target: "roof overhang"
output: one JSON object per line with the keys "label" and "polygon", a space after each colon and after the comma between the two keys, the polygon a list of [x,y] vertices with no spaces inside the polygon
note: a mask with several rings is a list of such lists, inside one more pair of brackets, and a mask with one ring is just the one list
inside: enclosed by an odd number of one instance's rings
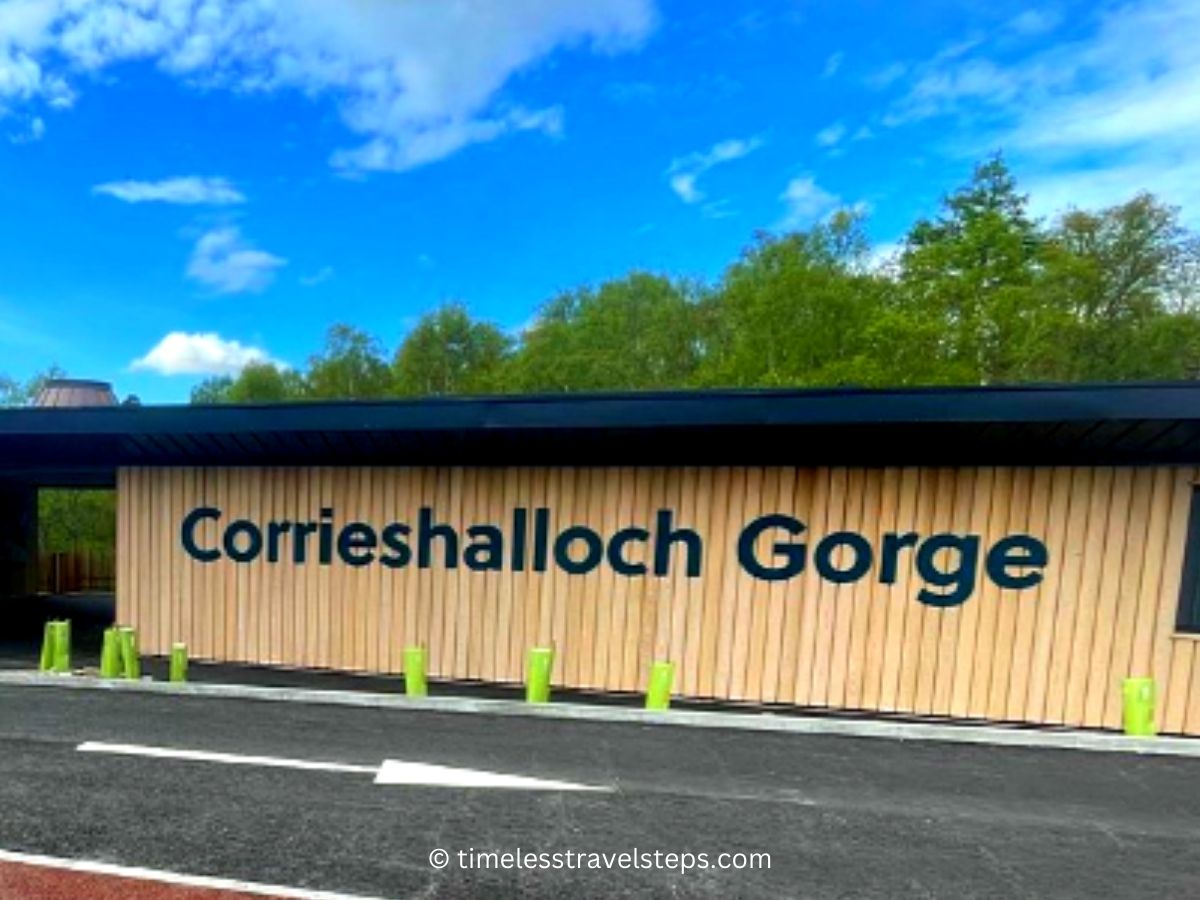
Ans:
{"label": "roof overhang", "polygon": [[706,391],[512,396],[234,406],[159,406],[63,409],[20,408],[0,411],[0,477],[49,484],[111,484],[121,466],[460,465],[820,465],[890,466],[1191,464],[1200,462],[1200,383],[960,388]]}

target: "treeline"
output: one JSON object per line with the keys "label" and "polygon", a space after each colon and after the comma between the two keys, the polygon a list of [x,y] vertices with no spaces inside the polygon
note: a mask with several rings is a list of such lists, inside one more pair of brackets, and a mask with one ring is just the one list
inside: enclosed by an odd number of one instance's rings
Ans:
{"label": "treeline", "polygon": [[[515,337],[492,323],[473,319],[461,304],[448,304],[425,315],[390,355],[379,340],[345,323],[330,328],[324,348],[301,369],[248,365],[238,376],[208,379],[191,394],[197,404],[438,395],[700,387],[869,386],[1185,379],[1200,378],[1200,239],[1181,224],[1177,210],[1145,193],[1111,208],[1096,211],[1070,210],[1048,222],[1035,221],[1002,158],[978,166],[968,184],[946,197],[936,217],[916,222],[893,253],[884,257],[867,242],[862,216],[845,210],[805,231],[781,235],[760,234],[712,285],[643,271],[563,293],[542,306],[533,324]],[[111,542],[112,499],[109,493],[44,492],[42,499],[42,544],[47,550]],[[0,405],[28,403],[45,378],[64,374],[55,368],[23,385],[0,376]]]}
{"label": "treeline", "polygon": [[32,404],[47,381],[54,379],[66,377],[66,372],[55,363],[44,371],[33,376],[25,382],[19,381],[0,373],[0,408],[5,407],[25,406]]}
{"label": "treeline", "polygon": [[346,324],[332,326],[324,349],[301,371],[253,364],[235,378],[214,378],[195,388],[193,402],[218,402],[725,386],[884,386],[1195,378],[1200,372],[1200,240],[1181,225],[1177,210],[1146,194],[1100,211],[1071,210],[1046,223],[1035,221],[1001,157],[978,165],[970,182],[946,198],[936,218],[916,222],[892,256],[883,258],[868,244],[861,215],[845,210],[807,230],[781,235],[760,234],[713,286],[644,271],[563,293],[544,304],[532,325],[517,337],[451,303],[425,315],[390,356],[376,339]]}

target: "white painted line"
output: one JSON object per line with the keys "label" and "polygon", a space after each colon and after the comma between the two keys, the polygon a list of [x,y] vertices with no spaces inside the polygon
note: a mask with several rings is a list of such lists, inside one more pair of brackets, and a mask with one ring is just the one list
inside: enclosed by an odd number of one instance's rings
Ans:
{"label": "white painted line", "polygon": [[53,869],[108,876],[180,886],[229,891],[295,900],[382,900],[364,895],[287,887],[218,877],[190,875],[160,870],[84,860],[70,859],[12,851],[0,850],[0,862],[14,863]]}
{"label": "white painted line", "polygon": [[486,771],[388,759],[380,766],[373,766],[173,748],[89,741],[77,745],[77,752],[95,753],[223,764],[374,775],[376,784],[463,788],[480,788],[558,791],[612,791],[610,786],[599,786]]}
{"label": "white painted line", "polygon": [[325,771],[358,774],[376,774],[380,767],[263,756],[258,756],[128,744],[122,744],[88,741],[77,746],[77,751],[167,759],[316,771]]}
{"label": "white painted line", "polygon": [[404,785],[421,786],[559,791],[594,791],[607,792],[613,789],[609,786],[596,786],[564,781],[506,774],[474,769],[450,767],[432,764],[408,762],[388,759],[379,768],[375,783],[385,785]]}

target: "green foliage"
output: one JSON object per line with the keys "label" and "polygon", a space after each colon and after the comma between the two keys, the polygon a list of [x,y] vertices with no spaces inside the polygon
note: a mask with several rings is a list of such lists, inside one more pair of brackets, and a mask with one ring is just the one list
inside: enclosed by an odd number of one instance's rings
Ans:
{"label": "green foliage", "polygon": [[860,216],[847,210],[808,231],[774,237],[764,234],[726,272],[707,310],[706,355],[696,379],[699,384],[735,387],[801,385],[870,384],[880,382],[883,372],[876,357],[875,330],[885,312],[888,280],[866,268],[867,245]]}
{"label": "green foliage", "polygon": [[305,397],[305,385],[302,376],[290,369],[282,369],[270,363],[252,363],[243,368],[236,379],[228,376],[218,376],[204,380],[191,391],[191,402],[195,404],[237,403],[246,404],[287,402]]}
{"label": "green foliage", "polygon": [[397,352],[393,364],[394,392],[408,396],[484,393],[498,389],[501,368],[511,350],[512,340],[493,324],[473,321],[463,305],[448,304],[426,314],[406,337]]}
{"label": "green foliage", "polygon": [[887,266],[874,261],[861,214],[844,210],[806,230],[782,235],[760,234],[711,287],[642,271],[554,296],[516,340],[454,303],[427,313],[403,340],[390,366],[377,340],[347,325],[336,325],[304,375],[267,366],[248,367],[235,379],[211,379],[194,390],[193,402],[235,402],[450,394],[712,387],[959,384],[1196,378],[1200,373],[1200,238],[1181,226],[1177,210],[1146,194],[1100,211],[1070,210],[1048,224],[1035,220],[1002,157],[980,163],[968,183],[945,198],[935,216],[916,222]]}
{"label": "green foliage", "polygon": [[193,387],[190,394],[190,402],[194,405],[205,405],[229,402],[229,393],[236,380],[230,376],[213,376],[203,380]]}
{"label": "green foliage", "polygon": [[1014,181],[1001,159],[995,158],[977,167],[971,182],[944,200],[942,214],[936,221],[919,221],[909,233],[902,258],[898,284],[904,313],[939,325],[937,335],[924,334],[911,351],[931,354],[946,381],[965,383],[990,383],[1017,380],[1036,343],[1046,338],[1047,316],[1054,316],[1037,286],[1042,239],[1026,211],[1027,198],[1017,193]]}
{"label": "green foliage", "polygon": [[370,399],[386,397],[391,391],[391,371],[385,360],[383,348],[377,339],[347,324],[336,324],[328,329],[324,351],[310,358],[306,382],[306,395],[314,399]]}
{"label": "green foliage", "polygon": [[66,377],[66,372],[57,365],[51,365],[48,369],[34,376],[26,382],[20,382],[0,373],[0,407],[9,407],[29,405],[35,400],[42,387],[47,381]]}
{"label": "green foliage", "polygon": [[1071,210],[1058,221],[1048,236],[1044,284],[1060,318],[1051,365],[1053,377],[1068,381],[1164,378],[1194,378],[1200,371],[1200,320],[1197,314],[1196,239],[1178,223],[1178,211],[1144,194],[1120,205],[1095,213]]}
{"label": "green foliage", "polygon": [[514,391],[555,391],[670,388],[687,384],[695,372],[701,352],[700,335],[701,312],[695,301],[696,289],[658,275],[637,272],[602,284],[597,288],[583,288],[560,295],[544,306],[533,325],[524,332],[521,343],[509,364],[503,386]]}
{"label": "green foliage", "polygon": [[87,490],[45,489],[39,492],[38,505],[39,549],[44,553],[68,552],[74,550],[90,550],[100,552],[112,552],[115,546],[116,520],[115,492],[110,490]]}

